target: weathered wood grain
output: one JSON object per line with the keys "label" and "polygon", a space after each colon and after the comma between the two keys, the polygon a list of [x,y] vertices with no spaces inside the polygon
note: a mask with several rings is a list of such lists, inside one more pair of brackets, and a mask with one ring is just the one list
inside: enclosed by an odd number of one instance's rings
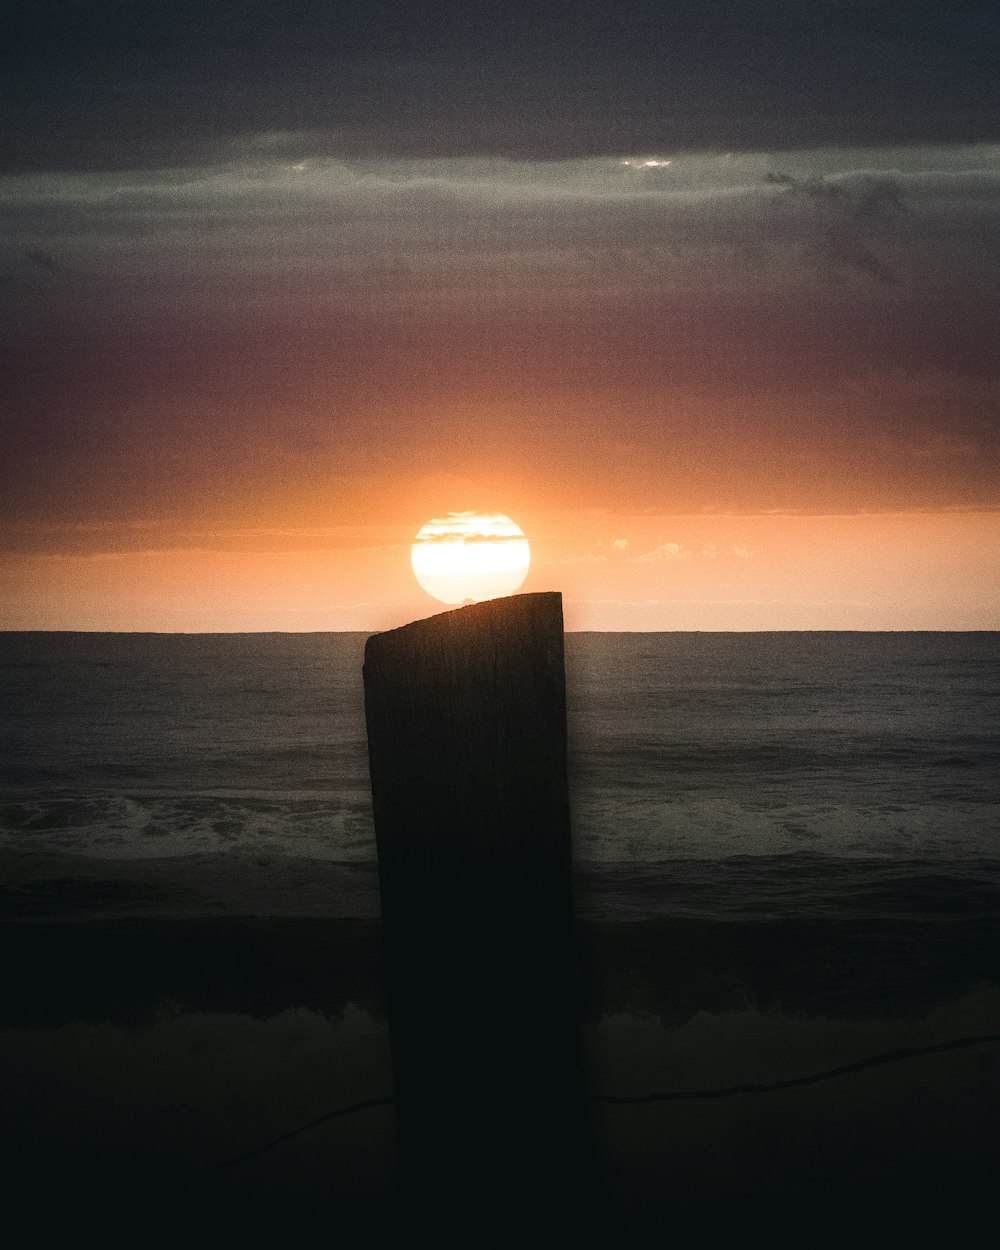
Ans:
{"label": "weathered wood grain", "polygon": [[572,1227],[587,1132],[582,1108],[579,1009],[570,878],[570,827],[566,772],[566,728],[561,595],[535,593],[466,606],[368,639],[364,681],[389,996],[390,1027],[405,1200],[428,1216],[481,1233],[481,1217],[513,1227],[531,1211],[532,1223]]}

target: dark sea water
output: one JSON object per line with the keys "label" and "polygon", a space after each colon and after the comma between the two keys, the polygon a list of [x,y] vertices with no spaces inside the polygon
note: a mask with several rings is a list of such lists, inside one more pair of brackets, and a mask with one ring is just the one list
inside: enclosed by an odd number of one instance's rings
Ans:
{"label": "dark sea water", "polygon": [[[918,857],[968,861],[1000,854],[996,833],[1000,752],[1000,639],[994,634],[583,634],[567,636],[575,837],[580,862],[623,863],[814,853],[844,857]],[[111,858],[262,852],[356,862],[373,858],[361,684],[362,635],[202,635],[0,634],[0,772],[5,798],[0,834],[3,847]]]}
{"label": "dark sea water", "polygon": [[[675,915],[734,919],[741,915],[815,915],[947,910],[996,889],[1000,847],[1000,635],[990,634],[579,634],[566,638],[574,839],[583,910],[609,918]],[[216,873],[223,875],[218,906],[256,914],[374,915],[375,896],[360,887],[319,900],[302,885],[297,865],[350,866],[360,882],[374,862],[360,670],[363,635],[202,635],[0,634],[0,849],[16,855],[68,855],[94,873],[103,864],[146,865],[152,880],[203,883],[204,907]],[[254,867],[268,866],[267,889],[250,888]],[[244,866],[249,894],[229,897]],[[197,904],[180,893],[173,902],[182,912]]]}
{"label": "dark sea water", "polygon": [[[8,1109],[13,1173],[77,1178],[79,1195],[113,1167],[147,1193],[150,1167],[173,1181],[337,1105],[387,1092],[389,1076],[361,680],[363,635],[129,635],[0,633],[0,926],[7,989],[0,1003],[0,1090]],[[576,897],[592,1089],[616,1093],[780,1080],[879,1052],[1000,1030],[1000,634],[569,634],[567,668]],[[683,1188],[689,1218],[726,1168],[725,1211],[811,1211],[828,1199],[820,1178],[834,1174],[846,1210],[869,1214],[935,1183],[969,1201],[986,1192],[989,1128],[1000,1105],[999,1047],[984,1047],[762,1100],[602,1111],[601,1130],[616,1194],[639,1228],[656,1227]],[[295,1195],[308,1206],[332,1174],[361,1222],[391,1193],[392,1114],[383,1110],[316,1134],[229,1174],[210,1191],[221,1205]],[[463,988],[430,981],[427,1018],[433,1028],[435,1000],[460,998]]]}

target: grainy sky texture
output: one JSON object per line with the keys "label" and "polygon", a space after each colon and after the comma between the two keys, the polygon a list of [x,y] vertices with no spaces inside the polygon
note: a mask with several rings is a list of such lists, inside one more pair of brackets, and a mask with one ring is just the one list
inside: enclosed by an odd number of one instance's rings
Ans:
{"label": "grainy sky texture", "polygon": [[524,590],[563,589],[570,628],[1000,628],[1000,108],[1000,10],[993,4],[715,2],[502,4],[222,3],[7,0],[0,17],[0,417],[3,427],[0,627],[103,629],[374,629],[434,611],[409,573],[409,542],[427,518],[471,508],[510,514],[530,537],[535,561]]}

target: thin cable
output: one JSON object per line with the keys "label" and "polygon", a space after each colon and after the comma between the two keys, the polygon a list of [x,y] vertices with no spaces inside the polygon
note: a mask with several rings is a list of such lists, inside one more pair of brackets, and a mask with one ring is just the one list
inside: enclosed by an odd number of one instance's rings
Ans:
{"label": "thin cable", "polygon": [[288,1131],[254,1148],[216,1164],[189,1178],[188,1184],[207,1179],[237,1165],[248,1161],[286,1142],[329,1121],[359,1112],[394,1104],[394,1097],[388,1095],[368,1099],[329,1111],[314,1119]]}
{"label": "thin cable", "polygon": [[[810,1085],[868,1069],[931,1054],[969,1048],[989,1043],[1000,1042],[1000,1033],[975,1035],[920,1047],[903,1048],[885,1052],[818,1073],[770,1083],[746,1084],[712,1089],[654,1092],[634,1096],[592,1095],[589,1101],[612,1105],[635,1105],[688,1100],[705,1100],[766,1093]],[[189,1178],[187,1184],[197,1183],[259,1156],[284,1143],[329,1121],[372,1109],[392,1105],[395,1101],[393,1096],[385,1095],[350,1104],[327,1112],[256,1147],[225,1160]]]}
{"label": "thin cable", "polygon": [[907,1060],[924,1055],[968,1048],[1000,1040],[1000,1033],[966,1037],[923,1047],[903,1048],[874,1055],[852,1063],[818,1073],[770,1083],[746,1084],[722,1088],[681,1091],[655,1092],[633,1096],[594,1095],[591,1101],[617,1105],[632,1105],[685,1100],[722,1098],[748,1094],[759,1094],[805,1086],[883,1065]]}

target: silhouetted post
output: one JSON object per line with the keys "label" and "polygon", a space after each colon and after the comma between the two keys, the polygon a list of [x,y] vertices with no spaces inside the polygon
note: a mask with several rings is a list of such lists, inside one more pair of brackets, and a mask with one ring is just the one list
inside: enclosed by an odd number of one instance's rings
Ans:
{"label": "silhouetted post", "polygon": [[364,683],[389,998],[389,1014],[403,1189],[403,1219],[413,1218],[426,1232],[468,1233],[470,1246],[501,1229],[530,1231],[548,1224],[570,1232],[579,1218],[581,1185],[587,1186],[587,1138],[582,1096],[579,1009],[571,896],[562,607],[559,593],[507,597],[458,609],[369,638],[365,652]]}

